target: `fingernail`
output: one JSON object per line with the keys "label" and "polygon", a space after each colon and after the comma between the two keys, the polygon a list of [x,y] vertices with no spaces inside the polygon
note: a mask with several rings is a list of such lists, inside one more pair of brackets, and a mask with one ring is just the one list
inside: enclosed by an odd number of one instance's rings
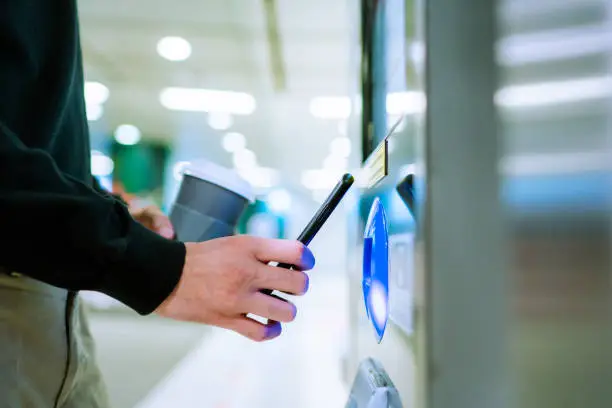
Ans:
{"label": "fingernail", "polygon": [[174,236],[174,232],[172,228],[168,227],[163,227],[160,231],[160,235],[168,239],[170,239]]}
{"label": "fingernail", "polygon": [[293,307],[293,318],[294,320],[297,316],[298,311],[296,306],[294,304]]}
{"label": "fingernail", "polygon": [[282,330],[282,325],[278,322],[276,322],[272,325],[267,326],[266,335],[267,339],[272,339],[277,337],[281,334]]}
{"label": "fingernail", "polygon": [[311,269],[314,267],[315,263],[315,258],[313,254],[309,248],[305,246],[302,255],[302,263],[305,267],[307,269]]}

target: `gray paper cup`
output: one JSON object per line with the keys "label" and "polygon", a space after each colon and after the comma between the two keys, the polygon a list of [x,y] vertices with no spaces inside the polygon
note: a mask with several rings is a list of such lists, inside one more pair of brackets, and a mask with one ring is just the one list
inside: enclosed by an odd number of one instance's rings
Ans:
{"label": "gray paper cup", "polygon": [[185,242],[200,242],[212,239],[233,235],[240,217],[249,203],[254,201],[254,196],[251,185],[233,171],[210,162],[201,160],[187,165],[182,170],[183,176],[177,197],[170,212],[170,220],[175,230],[178,240]]}

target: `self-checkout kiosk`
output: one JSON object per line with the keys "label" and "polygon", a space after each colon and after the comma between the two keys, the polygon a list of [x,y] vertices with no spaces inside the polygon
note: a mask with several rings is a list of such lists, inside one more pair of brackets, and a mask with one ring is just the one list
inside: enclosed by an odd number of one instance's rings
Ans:
{"label": "self-checkout kiosk", "polygon": [[[349,225],[350,333],[344,367],[345,380],[351,391],[345,408],[502,408],[500,368],[501,342],[498,317],[501,307],[496,299],[500,273],[484,275],[483,271],[499,261],[495,248],[497,213],[487,212],[478,215],[465,195],[458,196],[454,205],[452,194],[461,188],[487,208],[497,197],[497,179],[493,176],[475,176],[474,182],[461,187],[451,183],[469,181],[481,166],[494,174],[497,167],[496,157],[479,159],[478,155],[495,152],[495,137],[481,141],[470,132],[479,130],[495,132],[492,101],[495,85],[493,55],[493,6],[482,0],[470,1],[469,6],[445,2],[442,9],[423,0],[362,0],[356,31],[362,46],[354,50],[356,65],[361,66],[350,127],[354,143],[362,147],[354,208]],[[482,256],[485,264],[461,257],[461,252],[448,246],[461,240],[464,225],[478,219],[492,228],[489,237],[475,225],[465,250],[475,250],[476,244],[489,253]],[[479,279],[489,290],[484,294],[471,292],[461,280]],[[477,102],[467,111],[460,109],[468,89]],[[448,70],[449,61],[457,59],[458,52],[468,59]],[[482,73],[469,72],[470,63],[487,67]],[[470,313],[479,317],[486,326],[475,325],[469,318]],[[478,303],[490,300],[486,312]],[[444,112],[455,103],[455,112]],[[469,145],[456,143],[463,138]],[[441,234],[443,223],[448,230]],[[472,162],[464,165],[458,159]]]}

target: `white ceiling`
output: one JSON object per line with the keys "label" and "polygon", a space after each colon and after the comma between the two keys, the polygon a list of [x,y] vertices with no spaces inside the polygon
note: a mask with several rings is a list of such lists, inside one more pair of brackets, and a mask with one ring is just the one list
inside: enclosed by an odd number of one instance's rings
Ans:
{"label": "white ceiling", "polygon": [[[222,133],[213,130],[206,124],[206,113],[189,114],[167,110],[159,103],[159,91],[168,86],[203,88],[248,92],[256,98],[257,108],[252,116],[236,117],[232,130],[243,133],[247,139],[248,147],[256,153],[259,164],[279,169],[289,184],[298,184],[301,170],[320,167],[328,152],[330,141],[339,134],[337,123],[313,118],[309,112],[310,97],[325,95],[346,95],[357,72],[350,66],[350,48],[359,40],[352,35],[348,3],[357,6],[357,2],[346,0],[279,0],[271,2],[263,0],[108,0],[102,1],[80,0],[82,41],[87,79],[102,82],[110,89],[110,96],[105,105],[105,116],[99,121],[91,124],[94,132],[111,132],[118,124],[131,123],[140,128],[144,137],[172,141],[179,132],[202,133],[202,153],[228,166],[232,158],[220,148]],[[182,63],[163,60],[156,52],[157,41],[166,36],[182,36],[191,43],[193,50],[190,58]],[[266,14],[266,2],[276,6],[276,17]],[[278,39],[268,36],[268,29],[277,25]]]}

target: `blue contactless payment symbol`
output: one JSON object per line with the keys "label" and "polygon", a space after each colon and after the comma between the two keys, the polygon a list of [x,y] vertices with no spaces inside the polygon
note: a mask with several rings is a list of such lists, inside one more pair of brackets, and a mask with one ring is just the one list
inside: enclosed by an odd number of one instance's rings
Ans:
{"label": "blue contactless payment symbol", "polygon": [[387,221],[382,203],[376,197],[371,208],[364,233],[363,272],[362,282],[365,305],[368,317],[375,330],[378,343],[382,341],[387,324],[389,313],[388,294],[389,296],[388,279],[389,263]]}

